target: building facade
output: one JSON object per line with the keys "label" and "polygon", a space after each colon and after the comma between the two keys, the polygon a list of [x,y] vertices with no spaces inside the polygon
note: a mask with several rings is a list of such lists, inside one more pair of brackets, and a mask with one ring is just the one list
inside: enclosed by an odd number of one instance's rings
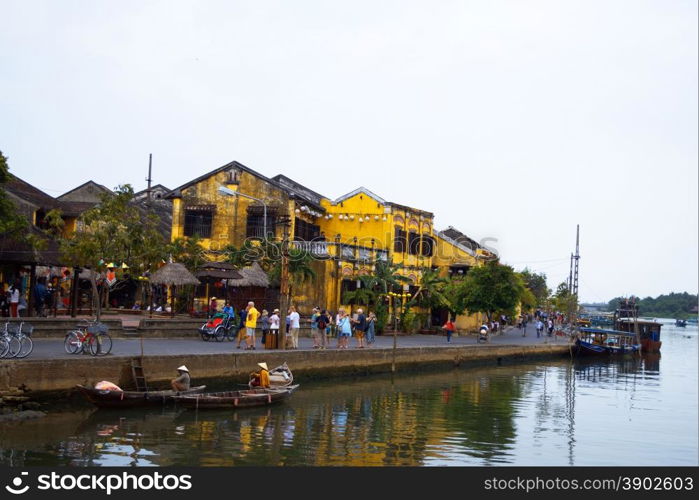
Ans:
{"label": "building facade", "polygon": [[[428,211],[391,202],[362,186],[334,200],[322,195],[282,175],[269,178],[238,162],[234,161],[178,187],[167,196],[173,203],[171,239],[199,237],[211,260],[223,260],[225,246],[232,245],[239,248],[247,241],[261,239],[266,234],[269,239],[280,241],[286,230],[291,247],[308,252],[313,258],[311,265],[316,276],[314,280],[291,284],[292,301],[302,313],[308,314],[315,305],[335,311],[345,304],[343,293],[357,289],[359,275],[372,273],[378,262],[389,262],[398,267],[398,273],[411,280],[405,291],[415,292],[425,270],[438,270],[441,276],[465,275],[469,269],[491,255],[477,243],[453,228],[442,231],[434,229],[434,214]],[[474,316],[457,317],[457,327],[474,328],[480,320]],[[433,324],[446,318],[446,311],[432,312]],[[220,187],[226,188],[229,194],[222,193]]]}

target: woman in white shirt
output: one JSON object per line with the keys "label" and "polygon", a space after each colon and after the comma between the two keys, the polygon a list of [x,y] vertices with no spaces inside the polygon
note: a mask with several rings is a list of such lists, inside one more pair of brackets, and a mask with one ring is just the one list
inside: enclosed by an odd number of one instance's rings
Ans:
{"label": "woman in white shirt", "polygon": [[270,333],[273,337],[272,345],[275,347],[278,345],[279,339],[280,320],[279,313],[279,309],[274,309],[273,314],[269,317],[270,325]]}

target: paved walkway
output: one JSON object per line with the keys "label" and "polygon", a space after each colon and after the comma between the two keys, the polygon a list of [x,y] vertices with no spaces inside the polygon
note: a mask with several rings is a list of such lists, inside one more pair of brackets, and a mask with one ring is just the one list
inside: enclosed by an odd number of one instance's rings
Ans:
{"label": "paved walkway", "polygon": [[[143,340],[143,351],[145,355],[211,354],[220,353],[245,353],[244,346],[240,349],[236,349],[236,342],[228,342],[202,341],[198,334],[193,333],[191,338],[163,338]],[[565,345],[567,341],[564,337],[551,337],[543,336],[537,339],[535,329],[531,326],[527,328],[526,336],[522,336],[522,331],[514,327],[508,327],[505,332],[491,336],[491,345],[529,345],[551,343]],[[398,348],[406,347],[484,345],[478,343],[475,335],[453,337],[451,343],[447,343],[445,335],[419,335],[400,335],[396,337]],[[78,356],[65,353],[62,339],[34,339],[34,352],[26,359],[70,359]],[[128,339],[118,338],[113,340],[112,356],[137,356],[141,354],[141,339]],[[376,336],[376,341],[370,349],[390,349],[393,345],[393,335]],[[313,339],[306,337],[299,337],[299,350],[313,350]],[[356,347],[356,341],[353,337],[350,341],[350,350],[362,351]],[[328,349],[336,349],[337,343],[335,339],[330,339]],[[256,352],[264,351],[257,336]]]}

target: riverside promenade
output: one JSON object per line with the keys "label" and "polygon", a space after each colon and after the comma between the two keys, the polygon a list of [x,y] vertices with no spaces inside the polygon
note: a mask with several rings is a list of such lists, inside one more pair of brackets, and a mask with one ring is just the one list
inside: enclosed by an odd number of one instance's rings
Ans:
{"label": "riverside promenade", "polygon": [[202,341],[195,329],[185,337],[161,338],[114,338],[112,351],[108,356],[72,355],[65,352],[62,338],[34,338],[34,352],[26,359],[0,360],[0,391],[16,391],[18,387],[27,392],[54,394],[72,390],[76,384],[91,385],[101,380],[110,380],[125,388],[132,386],[131,361],[143,352],[142,365],[151,387],[164,387],[176,374],[175,367],[185,363],[191,372],[194,383],[243,383],[261,360],[272,366],[287,362],[300,382],[304,379],[418,370],[422,368],[513,363],[536,359],[558,358],[570,355],[567,340],[560,337],[536,337],[536,330],[530,325],[525,336],[516,327],[507,327],[504,332],[493,335],[489,343],[478,343],[475,335],[458,335],[448,344],[444,335],[396,335],[396,350],[393,350],[393,335],[378,336],[370,348],[356,348],[354,339],[350,340],[350,349],[336,349],[336,339],[330,339],[327,350],[313,349],[313,342],[302,329],[298,350],[265,350],[257,339],[256,350],[237,349],[237,342]]}

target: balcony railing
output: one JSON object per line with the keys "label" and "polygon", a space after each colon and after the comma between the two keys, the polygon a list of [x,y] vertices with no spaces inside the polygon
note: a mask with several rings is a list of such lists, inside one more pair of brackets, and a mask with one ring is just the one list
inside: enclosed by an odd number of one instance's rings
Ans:
{"label": "balcony railing", "polygon": [[[374,261],[381,261],[386,262],[388,258],[388,251],[381,249],[374,249],[366,247],[350,245],[324,241],[291,241],[289,247],[308,252],[313,256],[326,259],[331,258],[339,258],[343,260],[367,263]],[[338,244],[339,246],[339,256],[338,253]]]}
{"label": "balcony railing", "polygon": [[291,242],[291,247],[299,250],[303,250],[308,252],[315,256],[321,257],[325,257],[329,256],[328,249],[329,243],[324,241],[295,241]]}

